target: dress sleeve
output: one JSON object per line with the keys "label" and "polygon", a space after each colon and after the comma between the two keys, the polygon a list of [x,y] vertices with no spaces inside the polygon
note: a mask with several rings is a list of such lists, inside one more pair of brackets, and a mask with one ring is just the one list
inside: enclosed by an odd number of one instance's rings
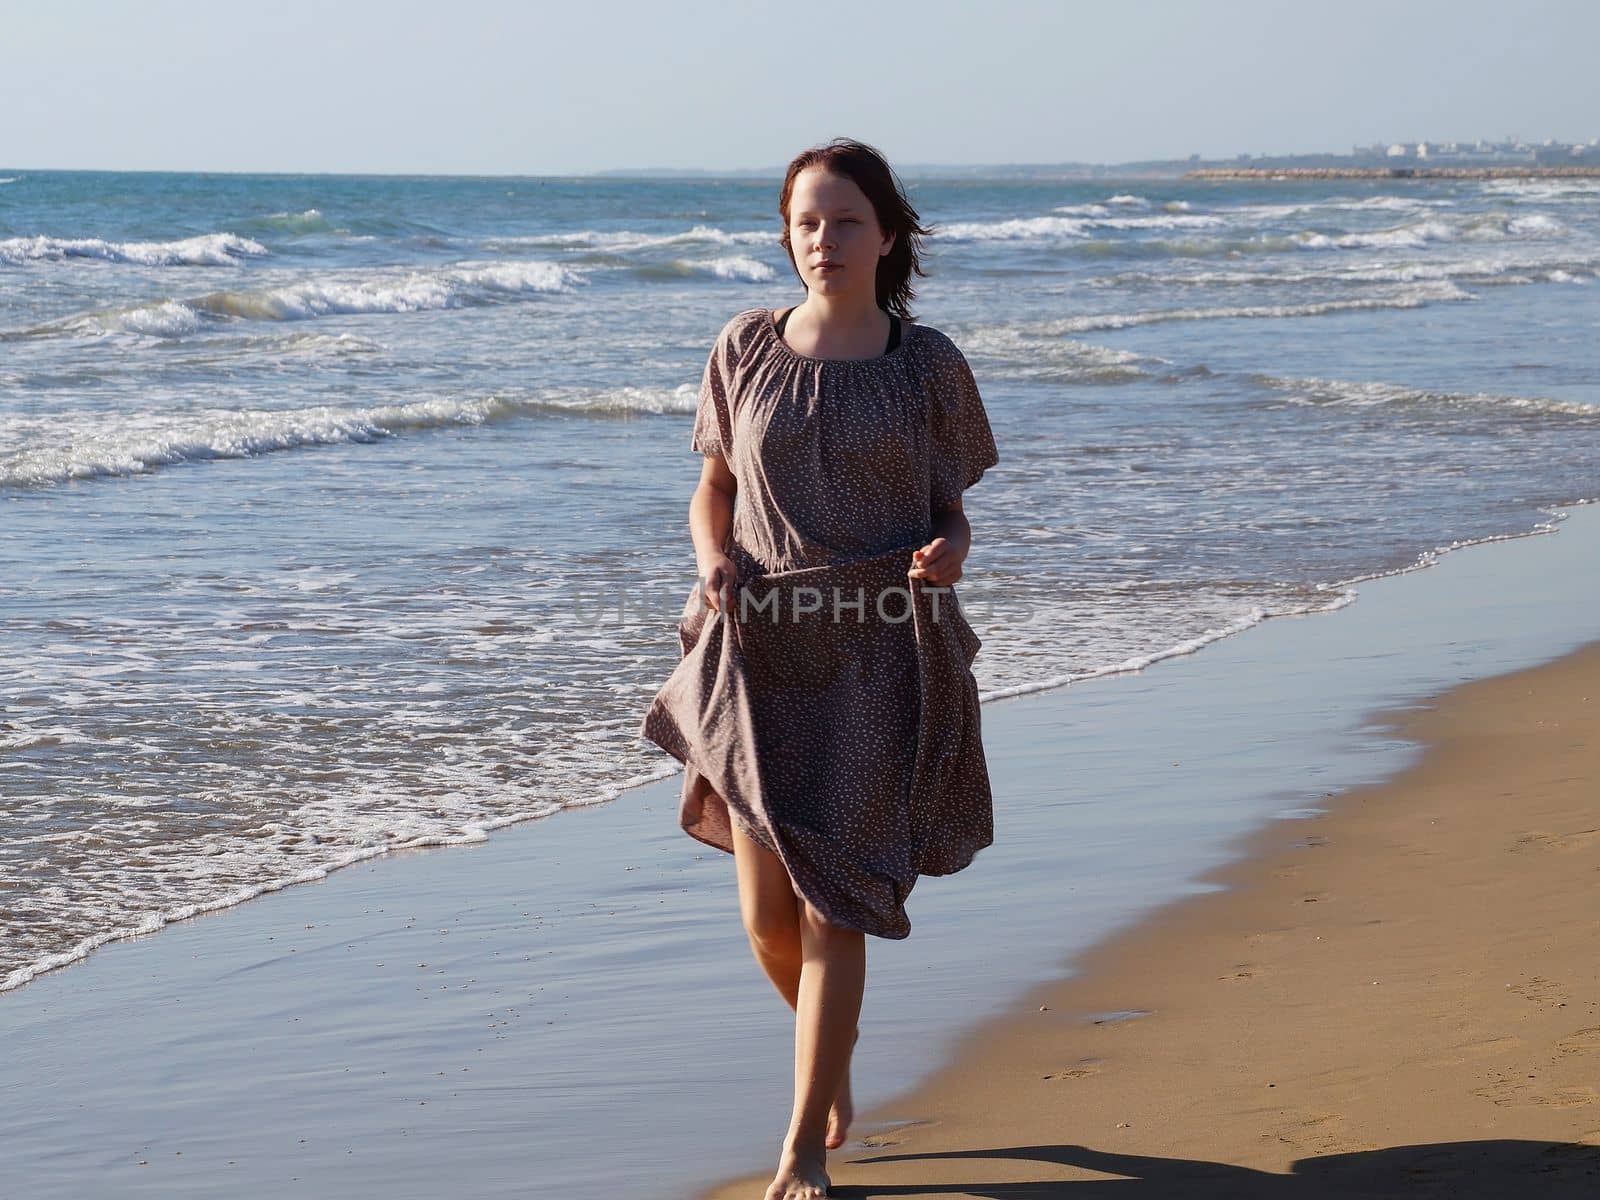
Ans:
{"label": "dress sleeve", "polygon": [[962,491],[976,483],[986,470],[999,462],[997,447],[975,379],[965,357],[952,343],[947,347],[934,372],[929,411],[930,452],[930,511],[936,515],[960,498]]}
{"label": "dress sleeve", "polygon": [[708,456],[715,455],[727,458],[732,444],[731,408],[728,397],[735,359],[733,351],[730,322],[719,334],[710,352],[702,377],[691,441],[692,449]]}

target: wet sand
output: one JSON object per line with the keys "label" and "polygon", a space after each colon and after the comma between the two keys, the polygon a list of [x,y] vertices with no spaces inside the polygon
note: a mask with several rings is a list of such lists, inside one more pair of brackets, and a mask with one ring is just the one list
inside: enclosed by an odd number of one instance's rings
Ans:
{"label": "wet sand", "polygon": [[[1075,960],[1075,977],[1039,986],[967,1037],[950,1063],[919,1087],[857,1115],[860,1124],[906,1123],[829,1154],[835,1195],[1039,1198],[1088,1194],[1087,1181],[1116,1181],[1117,1197],[1600,1196],[1600,642],[1550,664],[1461,685],[1434,702],[1395,712],[1391,728],[1427,747],[1419,762],[1387,782],[1343,793],[1322,816],[1261,830],[1242,859],[1207,876],[1225,889],[1175,902]],[[753,1174],[708,1193],[717,1199],[759,1197],[770,1174]]]}

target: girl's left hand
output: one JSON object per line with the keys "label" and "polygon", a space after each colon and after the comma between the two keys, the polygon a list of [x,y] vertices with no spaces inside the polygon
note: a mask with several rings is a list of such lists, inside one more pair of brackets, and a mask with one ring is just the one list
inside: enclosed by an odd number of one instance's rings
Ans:
{"label": "girl's left hand", "polygon": [[944,587],[955,584],[962,576],[962,556],[957,553],[956,547],[943,537],[936,537],[921,549],[913,552],[913,563],[907,574],[936,586]]}

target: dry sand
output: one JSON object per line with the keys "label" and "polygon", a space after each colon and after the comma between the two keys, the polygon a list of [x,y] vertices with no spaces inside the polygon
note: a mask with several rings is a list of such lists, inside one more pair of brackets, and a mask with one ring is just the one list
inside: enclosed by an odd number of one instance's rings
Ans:
{"label": "dry sand", "polygon": [[[1600,642],[1557,662],[1458,687],[1431,704],[1396,714],[1389,727],[1427,747],[1417,764],[1389,781],[1335,797],[1322,817],[1273,824],[1244,846],[1241,859],[1206,877],[1224,889],[1180,900],[1071,963],[1073,975],[1041,985],[962,1042],[952,1062],[913,1091],[859,1115],[852,1142],[828,1156],[834,1196],[1045,1198],[1113,1194],[1118,1197],[1600,1196]],[[771,1171],[743,1176],[708,1195],[758,1200]]]}

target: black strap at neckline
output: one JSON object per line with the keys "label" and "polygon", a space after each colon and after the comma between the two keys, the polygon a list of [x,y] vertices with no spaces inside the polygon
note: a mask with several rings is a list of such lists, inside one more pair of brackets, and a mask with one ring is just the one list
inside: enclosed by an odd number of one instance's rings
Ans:
{"label": "black strap at neckline", "polygon": [[[901,339],[901,320],[896,314],[890,314],[891,326],[885,354],[891,353],[899,346]],[[781,337],[787,321],[795,308],[791,307],[783,312],[778,318],[775,324],[776,330]]]}

